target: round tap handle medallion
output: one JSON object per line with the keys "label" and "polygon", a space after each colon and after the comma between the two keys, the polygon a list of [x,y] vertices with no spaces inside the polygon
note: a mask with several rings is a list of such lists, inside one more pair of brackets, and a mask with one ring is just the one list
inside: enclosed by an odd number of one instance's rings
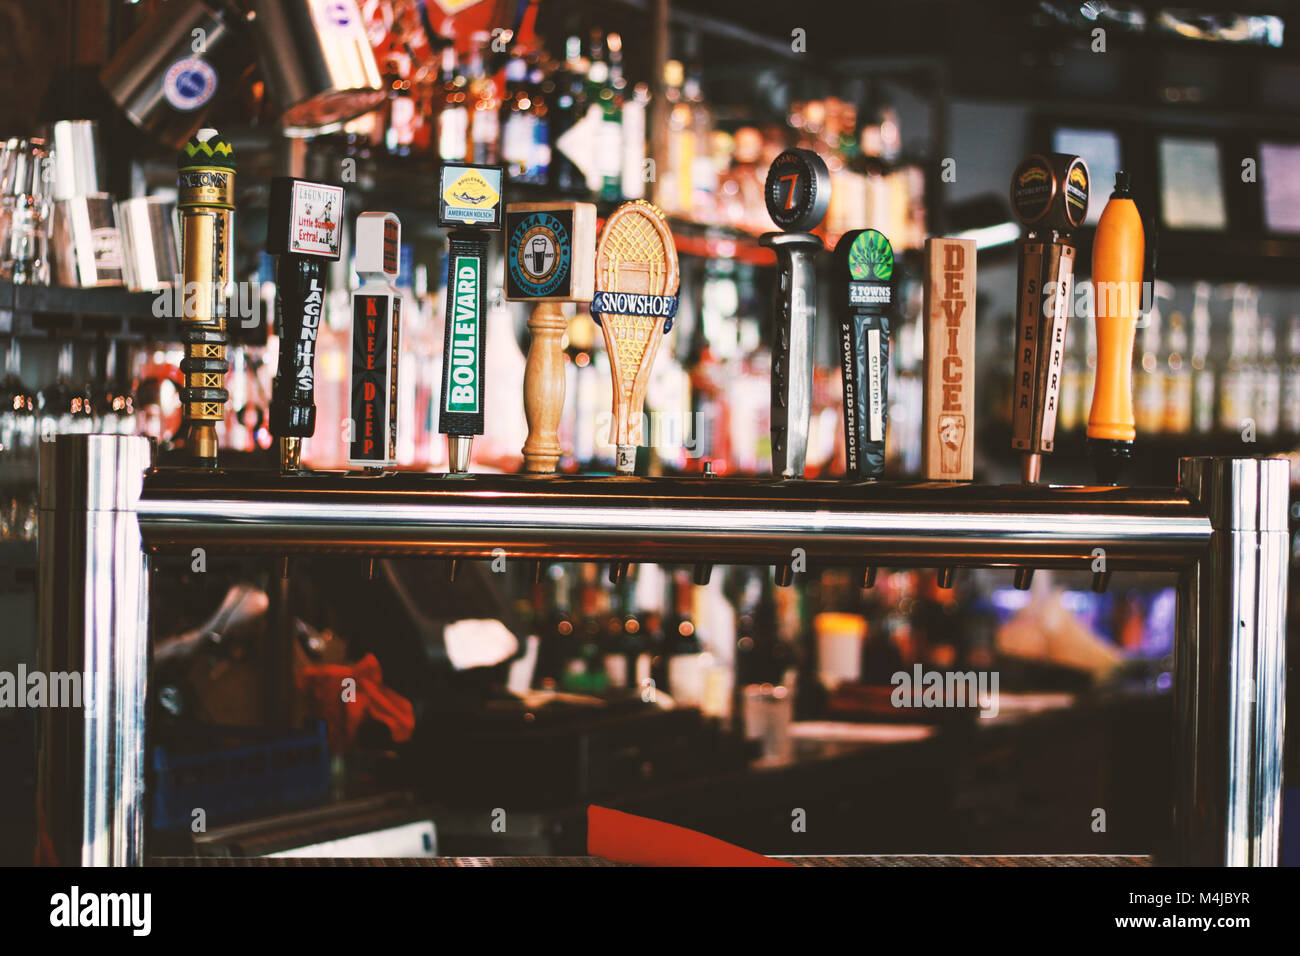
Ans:
{"label": "round tap handle medallion", "polygon": [[801,149],[790,149],[780,154],[773,162],[768,172],[765,187],[765,200],[767,209],[774,223],[784,231],[806,232],[818,226],[826,215],[829,205],[831,183],[829,171],[824,161],[813,151]]}
{"label": "round tap handle medallion", "polygon": [[1068,154],[1032,154],[1020,162],[1013,174],[1010,191],[1011,208],[1022,224],[1066,231],[1079,227],[1085,219],[1089,200],[1089,172],[1082,158]]}

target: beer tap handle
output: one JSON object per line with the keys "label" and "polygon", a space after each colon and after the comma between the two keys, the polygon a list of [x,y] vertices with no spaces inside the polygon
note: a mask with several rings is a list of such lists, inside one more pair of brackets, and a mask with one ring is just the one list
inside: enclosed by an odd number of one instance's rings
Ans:
{"label": "beer tap handle", "polygon": [[875,229],[847,231],[836,245],[832,259],[832,307],[837,320],[843,386],[846,469],[849,478],[875,480],[884,476],[885,444],[888,419],[888,380],[891,322],[896,307],[897,283],[894,252],[887,238]]}
{"label": "beer tap handle", "polygon": [[224,419],[228,393],[224,384],[227,370],[226,287],[230,277],[231,223],[234,204],[235,158],[233,148],[214,129],[203,129],[184,145],[178,157],[178,211],[181,228],[183,309],[180,334],[186,350],[180,366],[185,378],[181,396],[184,419],[183,443],[191,459],[199,466],[217,467],[216,423]]}
{"label": "beer tap handle", "polygon": [[1132,392],[1132,368],[1134,341],[1141,302],[1141,285],[1145,254],[1144,226],[1132,194],[1128,173],[1121,171],[1116,174],[1115,189],[1102,213],[1094,240],[1092,260],[1097,344],[1097,370],[1087,430],[1088,441],[1100,481],[1116,485],[1124,463],[1130,459],[1136,434]]}
{"label": "beer tap handle", "polygon": [[[1146,263],[1145,228],[1131,191],[1129,175],[1121,170],[1116,175],[1115,188],[1100,218],[1094,240],[1092,262],[1097,344],[1097,370],[1087,430],[1088,442],[1100,482],[1117,485],[1124,464],[1130,460],[1136,432],[1132,398],[1132,357],[1138,317],[1142,302],[1142,280]],[[1092,591],[1102,593],[1108,588],[1110,571],[1093,572]]]}
{"label": "beer tap handle", "polygon": [[375,473],[397,463],[398,414],[398,387],[401,305],[401,296],[394,284],[399,272],[400,222],[395,214],[386,212],[363,212],[357,217],[354,235],[354,267],[362,283],[352,294],[351,371],[349,394],[348,463]]}
{"label": "beer tap handle", "polygon": [[817,286],[814,255],[825,247],[819,237],[803,233],[770,233],[760,238],[760,242],[774,250],[778,261],[778,281],[775,287],[771,377],[771,435],[773,474],[786,478],[804,477],[811,411]]}
{"label": "beer tap handle", "polygon": [[485,419],[485,365],[487,262],[490,232],[502,228],[504,167],[500,166],[444,162],[439,171],[439,225],[452,228],[448,235],[448,268],[439,431],[447,437],[450,474],[468,473],[473,436],[483,434]]}
{"label": "beer tap handle", "polygon": [[[1010,187],[1010,207],[1028,232],[1019,242],[1013,430],[1012,447],[1022,453],[1022,482],[1034,485],[1041,479],[1042,456],[1053,450],[1076,248],[1069,235],[1086,219],[1091,179],[1086,165],[1078,155],[1054,154],[1031,154],[1016,167]],[[1033,568],[1017,568],[1014,584],[1019,589],[1027,589],[1032,582]]]}
{"label": "beer tap handle", "polygon": [[544,475],[555,472],[562,452],[558,433],[565,397],[566,360],[562,345],[568,323],[561,305],[565,302],[589,302],[594,294],[597,207],[589,203],[536,203],[510,203],[506,210],[506,299],[536,303],[528,323],[531,337],[524,373],[524,408],[529,430],[523,450],[525,472]]}
{"label": "beer tap handle", "polygon": [[290,177],[276,177],[271,180],[266,251],[276,256],[276,326],[279,339],[279,359],[270,408],[270,426],[280,445],[281,470],[290,472],[300,469],[303,440],[312,436],[315,428],[314,367],[316,344],[327,304],[325,264],[340,257],[344,196],[342,187],[298,180]]}
{"label": "beer tap handle", "polygon": [[271,431],[280,441],[281,463],[284,470],[297,470],[300,466],[302,440],[314,434],[316,407],[314,401],[314,365],[315,343],[323,304],[324,268],[320,260],[283,254],[276,263],[278,363],[270,409]]}
{"label": "beer tap handle", "polygon": [[643,406],[655,358],[665,335],[671,330],[677,311],[680,274],[675,242],[661,209],[642,199],[620,205],[606,221],[597,244],[595,290],[590,312],[602,329],[612,374],[612,413],[611,436],[616,446],[616,469],[621,474],[635,473],[637,449],[643,442]]}
{"label": "beer tap handle", "polygon": [[562,451],[558,434],[565,396],[565,358],[563,350],[563,339],[568,323],[561,304],[557,302],[542,302],[535,307],[527,324],[531,338],[524,373],[524,406],[529,432],[523,448],[524,470],[531,473],[551,473],[556,470]]}
{"label": "beer tap handle", "polygon": [[473,436],[484,433],[485,415],[486,264],[489,241],[485,234],[469,230],[454,230],[449,235],[448,271],[439,429],[447,438],[450,473],[468,473]]}
{"label": "beer tap handle", "polygon": [[[929,238],[925,247],[926,273],[923,292],[924,372],[922,447],[923,475],[926,481],[972,481],[974,431],[972,418],[975,384],[976,261],[978,252],[975,241],[949,238]],[[939,568],[938,585],[951,588],[955,573],[954,567]]]}
{"label": "beer tap handle", "polygon": [[770,217],[783,232],[763,234],[760,243],[773,249],[777,256],[778,280],[775,291],[771,378],[771,434],[773,474],[786,478],[803,478],[805,469],[813,383],[813,352],[817,304],[815,254],[824,247],[820,239],[809,232],[820,224],[829,208],[831,180],[824,160],[811,150],[789,149],[778,155],[769,169],[765,184],[765,204]]}

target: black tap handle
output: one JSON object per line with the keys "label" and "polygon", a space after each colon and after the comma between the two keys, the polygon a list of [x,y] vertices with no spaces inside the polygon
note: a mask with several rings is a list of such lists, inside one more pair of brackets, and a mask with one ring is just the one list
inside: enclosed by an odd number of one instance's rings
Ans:
{"label": "black tap handle", "polygon": [[276,327],[280,339],[278,372],[274,380],[270,416],[271,432],[278,438],[307,438],[313,436],[315,425],[314,382],[314,364],[317,340],[325,305],[325,260],[317,257],[281,254],[276,265],[277,298],[276,303]]}

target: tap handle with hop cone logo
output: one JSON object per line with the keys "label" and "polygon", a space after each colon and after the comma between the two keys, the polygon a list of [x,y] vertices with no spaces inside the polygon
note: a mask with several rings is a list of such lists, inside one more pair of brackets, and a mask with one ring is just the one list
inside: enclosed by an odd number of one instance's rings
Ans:
{"label": "tap handle with hop cone logo", "polygon": [[847,475],[851,477],[873,479],[884,476],[886,430],[888,419],[888,376],[891,327],[896,308],[897,282],[894,254],[887,237],[874,229],[848,231],[839,239],[832,256],[832,302],[837,321],[843,385]]}

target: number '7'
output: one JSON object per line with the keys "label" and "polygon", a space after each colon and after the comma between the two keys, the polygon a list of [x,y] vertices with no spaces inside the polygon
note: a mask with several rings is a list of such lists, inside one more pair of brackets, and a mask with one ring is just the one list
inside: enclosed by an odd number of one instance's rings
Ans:
{"label": "number '7'", "polygon": [[799,176],[798,172],[779,177],[779,181],[784,182],[789,181],[790,187],[787,196],[785,207],[788,210],[793,208],[795,193],[795,184]]}

